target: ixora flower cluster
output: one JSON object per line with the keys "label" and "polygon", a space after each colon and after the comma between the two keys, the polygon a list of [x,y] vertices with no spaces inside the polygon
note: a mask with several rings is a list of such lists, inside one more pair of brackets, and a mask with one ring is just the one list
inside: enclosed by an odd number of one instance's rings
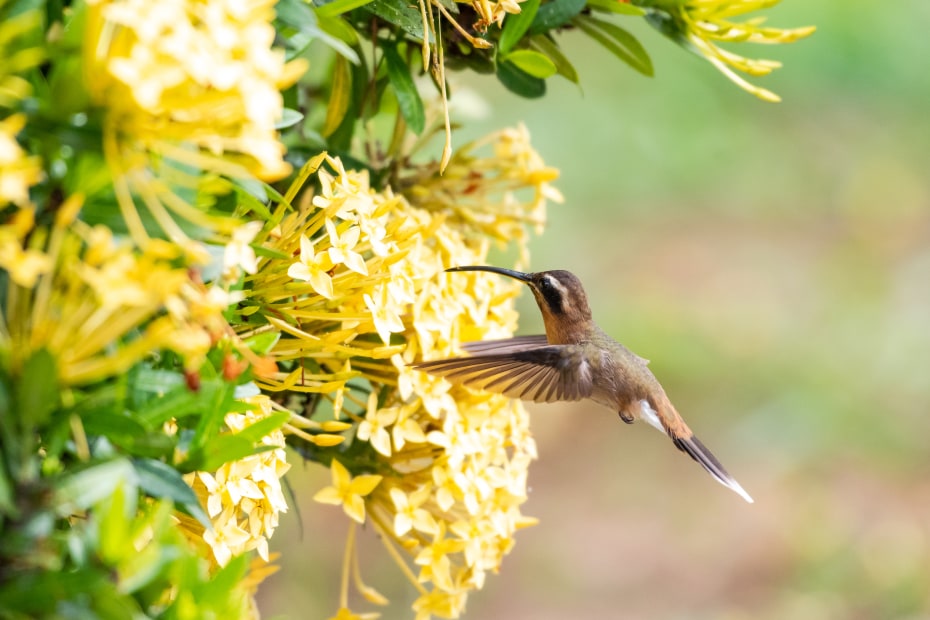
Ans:
{"label": "ixora flower cluster", "polygon": [[[766,29],[756,20],[733,24],[731,18],[774,2],[559,0],[442,1],[146,0],[0,1],[0,307],[0,607],[19,617],[258,617],[254,596],[258,582],[275,570],[271,539],[287,506],[285,476],[296,456],[328,467],[333,483],[315,493],[317,501],[341,507],[349,521],[340,592],[330,593],[337,618],[374,617],[349,610],[349,582],[373,605],[386,601],[362,580],[355,545],[360,524],[374,530],[416,593],[414,617],[460,617],[470,592],[480,588],[513,546],[516,531],[534,522],[521,511],[535,445],[521,403],[460,388],[410,368],[413,362],[461,354],[460,343],[512,336],[519,283],[472,273],[445,273],[448,267],[487,263],[493,246],[516,268],[528,269],[527,236],[545,226],[547,204],[562,199],[551,183],[559,176],[532,150],[525,127],[503,130],[452,150],[445,67],[495,74],[505,86],[527,97],[539,97],[552,74],[578,80],[553,36],[565,30],[585,33],[639,72],[651,74],[651,62],[634,36],[594,14],[647,19],[669,36],[706,56],[732,78],[731,67],[758,76],[775,66],[724,52],[718,42],[789,42],[810,32]],[[433,75],[440,101],[427,106],[413,77],[416,71]],[[423,156],[445,129],[445,147]]]}

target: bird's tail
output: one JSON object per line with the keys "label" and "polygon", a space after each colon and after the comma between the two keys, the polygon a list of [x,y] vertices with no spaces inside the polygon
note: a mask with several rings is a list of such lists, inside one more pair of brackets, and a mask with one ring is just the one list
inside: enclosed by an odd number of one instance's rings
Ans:
{"label": "bird's tail", "polygon": [[731,475],[725,469],[719,461],[703,443],[691,433],[690,437],[672,437],[674,444],[681,450],[689,455],[696,461],[715,479],[720,483],[738,494],[748,502],[753,503],[753,499]]}
{"label": "bird's tail", "polygon": [[[749,503],[755,502],[752,498],[728,472],[708,448],[695,436],[663,392],[662,397],[658,403],[660,413],[655,416],[665,432],[679,449],[689,455],[697,462],[716,480],[739,495]],[[644,414],[646,410],[652,407],[644,407]]]}

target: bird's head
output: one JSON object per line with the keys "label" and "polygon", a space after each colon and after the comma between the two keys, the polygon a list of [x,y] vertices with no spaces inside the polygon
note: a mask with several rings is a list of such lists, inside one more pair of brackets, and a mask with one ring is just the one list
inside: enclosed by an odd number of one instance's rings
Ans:
{"label": "bird's head", "polygon": [[592,317],[586,294],[580,281],[573,273],[563,270],[557,270],[529,273],[488,266],[464,266],[447,269],[447,271],[485,271],[511,277],[525,283],[532,291],[543,316],[547,336],[550,343],[557,344],[579,341],[589,326]]}

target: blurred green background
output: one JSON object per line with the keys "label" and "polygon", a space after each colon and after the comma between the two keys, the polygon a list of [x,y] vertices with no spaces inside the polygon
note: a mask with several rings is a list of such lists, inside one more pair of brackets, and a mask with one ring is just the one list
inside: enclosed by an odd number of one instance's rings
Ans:
{"label": "blurred green background", "polygon": [[[533,270],[568,268],[585,282],[596,318],[603,328],[647,359],[685,419],[757,501],[751,506],[719,485],[647,425],[627,426],[608,410],[589,404],[531,406],[540,457],[531,469],[528,512],[541,523],[521,532],[500,573],[469,598],[467,618],[817,619],[930,618],[930,38],[930,2],[915,0],[888,4],[858,0],[788,0],[769,13],[772,26],[817,25],[815,36],[788,47],[738,46],[739,53],[783,60],[785,67],[759,83],[783,96],[783,104],[764,104],[736,88],[708,64],[627,18],[656,62],[655,80],[636,75],[578,34],[561,39],[580,73],[582,89],[554,78],[543,101],[525,101],[511,95],[489,78],[457,83],[486,97],[487,115],[454,134],[455,143],[524,121],[547,163],[561,169],[565,205],[551,207],[548,233],[533,242]],[[281,571],[262,586],[259,604],[265,617],[324,618],[335,612],[346,519],[338,509],[312,504],[311,495],[328,482],[328,471],[298,463],[290,479],[301,499],[301,519],[288,513],[271,546],[284,552]],[[369,583],[393,600],[383,618],[408,618],[414,595],[369,530],[362,535],[362,570]],[[521,297],[521,333],[543,331],[530,295]]]}

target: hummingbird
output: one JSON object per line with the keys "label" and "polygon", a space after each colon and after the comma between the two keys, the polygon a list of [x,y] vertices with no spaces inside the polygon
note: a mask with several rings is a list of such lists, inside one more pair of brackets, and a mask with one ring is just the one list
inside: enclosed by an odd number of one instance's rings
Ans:
{"label": "hummingbird", "polygon": [[648,360],[638,356],[604,332],[593,320],[586,293],[579,279],[569,271],[557,270],[529,273],[488,266],[460,266],[445,270],[451,272],[483,271],[510,277],[529,285],[543,317],[546,335],[519,336],[506,339],[465,343],[461,346],[470,356],[422,362],[412,365],[417,369],[445,378],[452,383],[534,402],[576,401],[588,399],[616,411],[625,423],[631,424],[636,420],[644,421],[669,437],[677,448],[693,458],[716,480],[752,504],[753,499],[694,434],[673,405],[659,382],[648,367]]}

